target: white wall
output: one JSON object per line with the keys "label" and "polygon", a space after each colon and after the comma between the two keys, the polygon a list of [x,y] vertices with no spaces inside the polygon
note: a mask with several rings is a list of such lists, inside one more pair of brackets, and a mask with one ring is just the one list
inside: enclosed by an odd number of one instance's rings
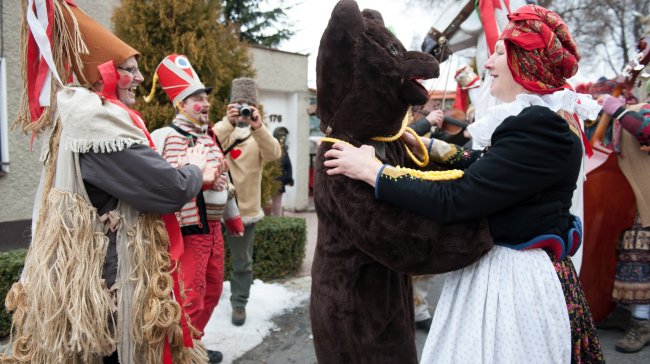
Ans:
{"label": "white wall", "polygon": [[289,157],[292,163],[294,186],[287,186],[283,199],[284,208],[291,211],[303,211],[307,209],[309,204],[308,191],[309,153],[309,117],[306,110],[309,103],[307,72],[307,55],[279,51],[261,47],[251,47],[250,51],[259,89],[260,101],[264,108],[265,120],[271,132],[277,127],[283,126],[289,130],[287,141],[289,148]]}
{"label": "white wall", "polygon": [[[36,141],[30,150],[31,135],[26,135],[19,129],[10,130],[8,136],[9,142],[10,172],[5,176],[0,178],[0,223],[11,221],[31,219],[34,198],[40,175],[40,167],[37,154],[40,142]],[[21,0],[16,0],[2,2],[4,7],[2,16],[4,45],[3,54],[6,60],[7,115],[10,126],[15,120],[22,90],[20,63],[21,43],[20,39],[21,19]],[[113,8],[119,4],[119,0],[76,0],[76,4],[102,25],[111,28],[111,19]]]}

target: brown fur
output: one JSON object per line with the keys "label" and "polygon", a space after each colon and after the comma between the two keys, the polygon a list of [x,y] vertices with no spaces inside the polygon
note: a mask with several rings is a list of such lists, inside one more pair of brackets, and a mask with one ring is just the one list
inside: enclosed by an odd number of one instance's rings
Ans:
{"label": "brown fur", "polygon": [[[326,176],[322,156],[332,145],[324,142],[318,153],[315,169],[315,203],[319,221],[318,239],[312,270],[311,320],[317,357],[320,363],[416,363],[412,293],[410,274],[438,273],[458,269],[473,263],[492,247],[492,241],[485,221],[444,225],[376,200],[373,188],[364,183],[341,176]],[[426,102],[426,93],[408,80],[412,76],[430,78],[438,76],[438,65],[432,57],[419,52],[407,52],[398,40],[385,28],[378,12],[369,10],[359,11],[356,2],[344,0],[337,4],[321,41],[317,64],[318,108],[323,130],[330,130],[330,135],[348,141],[357,146],[369,142],[369,137],[391,135],[397,132],[409,105]],[[408,165],[402,145],[398,142],[375,144],[384,163],[403,166]]]}

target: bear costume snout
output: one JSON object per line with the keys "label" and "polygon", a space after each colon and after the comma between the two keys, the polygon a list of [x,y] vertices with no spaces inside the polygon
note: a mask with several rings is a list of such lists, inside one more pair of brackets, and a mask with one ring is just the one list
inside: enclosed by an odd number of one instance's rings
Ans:
{"label": "bear costume snout", "polygon": [[402,74],[404,78],[402,87],[400,93],[400,98],[405,102],[411,105],[420,105],[426,103],[429,97],[428,92],[424,86],[419,81],[439,77],[439,65],[433,56],[421,52],[407,51],[401,63]]}

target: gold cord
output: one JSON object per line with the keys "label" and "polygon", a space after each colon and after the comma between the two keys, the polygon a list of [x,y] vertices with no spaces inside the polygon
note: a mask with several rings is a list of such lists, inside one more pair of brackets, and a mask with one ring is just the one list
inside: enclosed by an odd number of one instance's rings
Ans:
{"label": "gold cord", "polygon": [[396,140],[400,138],[402,134],[406,131],[409,119],[408,112],[403,119],[402,121],[402,125],[400,129],[396,135],[387,137],[374,137],[370,139],[374,141],[387,142],[391,142]]}
{"label": "gold cord", "polygon": [[[407,175],[419,179],[431,181],[443,181],[459,179],[463,177],[464,172],[458,169],[442,171],[423,171],[397,166],[391,168],[397,171],[397,175]],[[353,145],[346,141],[330,137],[323,137],[320,142],[327,142],[332,143],[343,142],[349,145]],[[407,152],[413,159],[415,158],[407,147]],[[426,157],[425,160],[428,165],[428,153],[425,153]],[[422,167],[421,162],[416,161],[416,163]],[[421,146],[424,147],[424,144],[420,141]],[[375,157],[376,160],[382,162],[377,158]],[[410,132],[415,132],[411,130]]]}
{"label": "gold cord", "polygon": [[[415,137],[422,152],[423,157],[422,161],[418,160],[417,158],[411,151],[406,143],[403,143],[405,147],[407,154],[412,161],[421,168],[426,167],[429,163],[429,155],[426,147],[414,130],[407,126],[409,121],[409,114],[407,113],[403,119],[401,128],[396,135],[388,137],[373,137],[370,139],[374,141],[385,142],[392,142],[400,138],[405,132],[409,132],[411,134]],[[334,143],[340,141],[339,139],[327,137],[325,137],[320,140],[322,141]]]}
{"label": "gold cord", "polygon": [[415,155],[411,151],[406,143],[403,143],[405,147],[407,153],[411,160],[417,165],[422,168],[427,166],[429,163],[429,155],[428,151],[426,147],[415,131],[411,128],[407,126],[406,131],[413,135],[415,137],[422,152],[423,160],[419,161]]}

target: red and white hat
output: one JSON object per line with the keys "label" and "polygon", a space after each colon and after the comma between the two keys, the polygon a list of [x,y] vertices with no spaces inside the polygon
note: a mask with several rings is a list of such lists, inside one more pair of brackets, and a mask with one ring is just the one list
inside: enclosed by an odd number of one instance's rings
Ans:
{"label": "red and white hat", "polygon": [[[171,54],[163,59],[157,68],[155,77],[160,82],[161,86],[168,96],[174,105],[176,105],[188,97],[201,92],[211,93],[212,87],[206,87],[202,82],[185,55]],[[155,87],[155,79],[154,81],[154,89]]]}

